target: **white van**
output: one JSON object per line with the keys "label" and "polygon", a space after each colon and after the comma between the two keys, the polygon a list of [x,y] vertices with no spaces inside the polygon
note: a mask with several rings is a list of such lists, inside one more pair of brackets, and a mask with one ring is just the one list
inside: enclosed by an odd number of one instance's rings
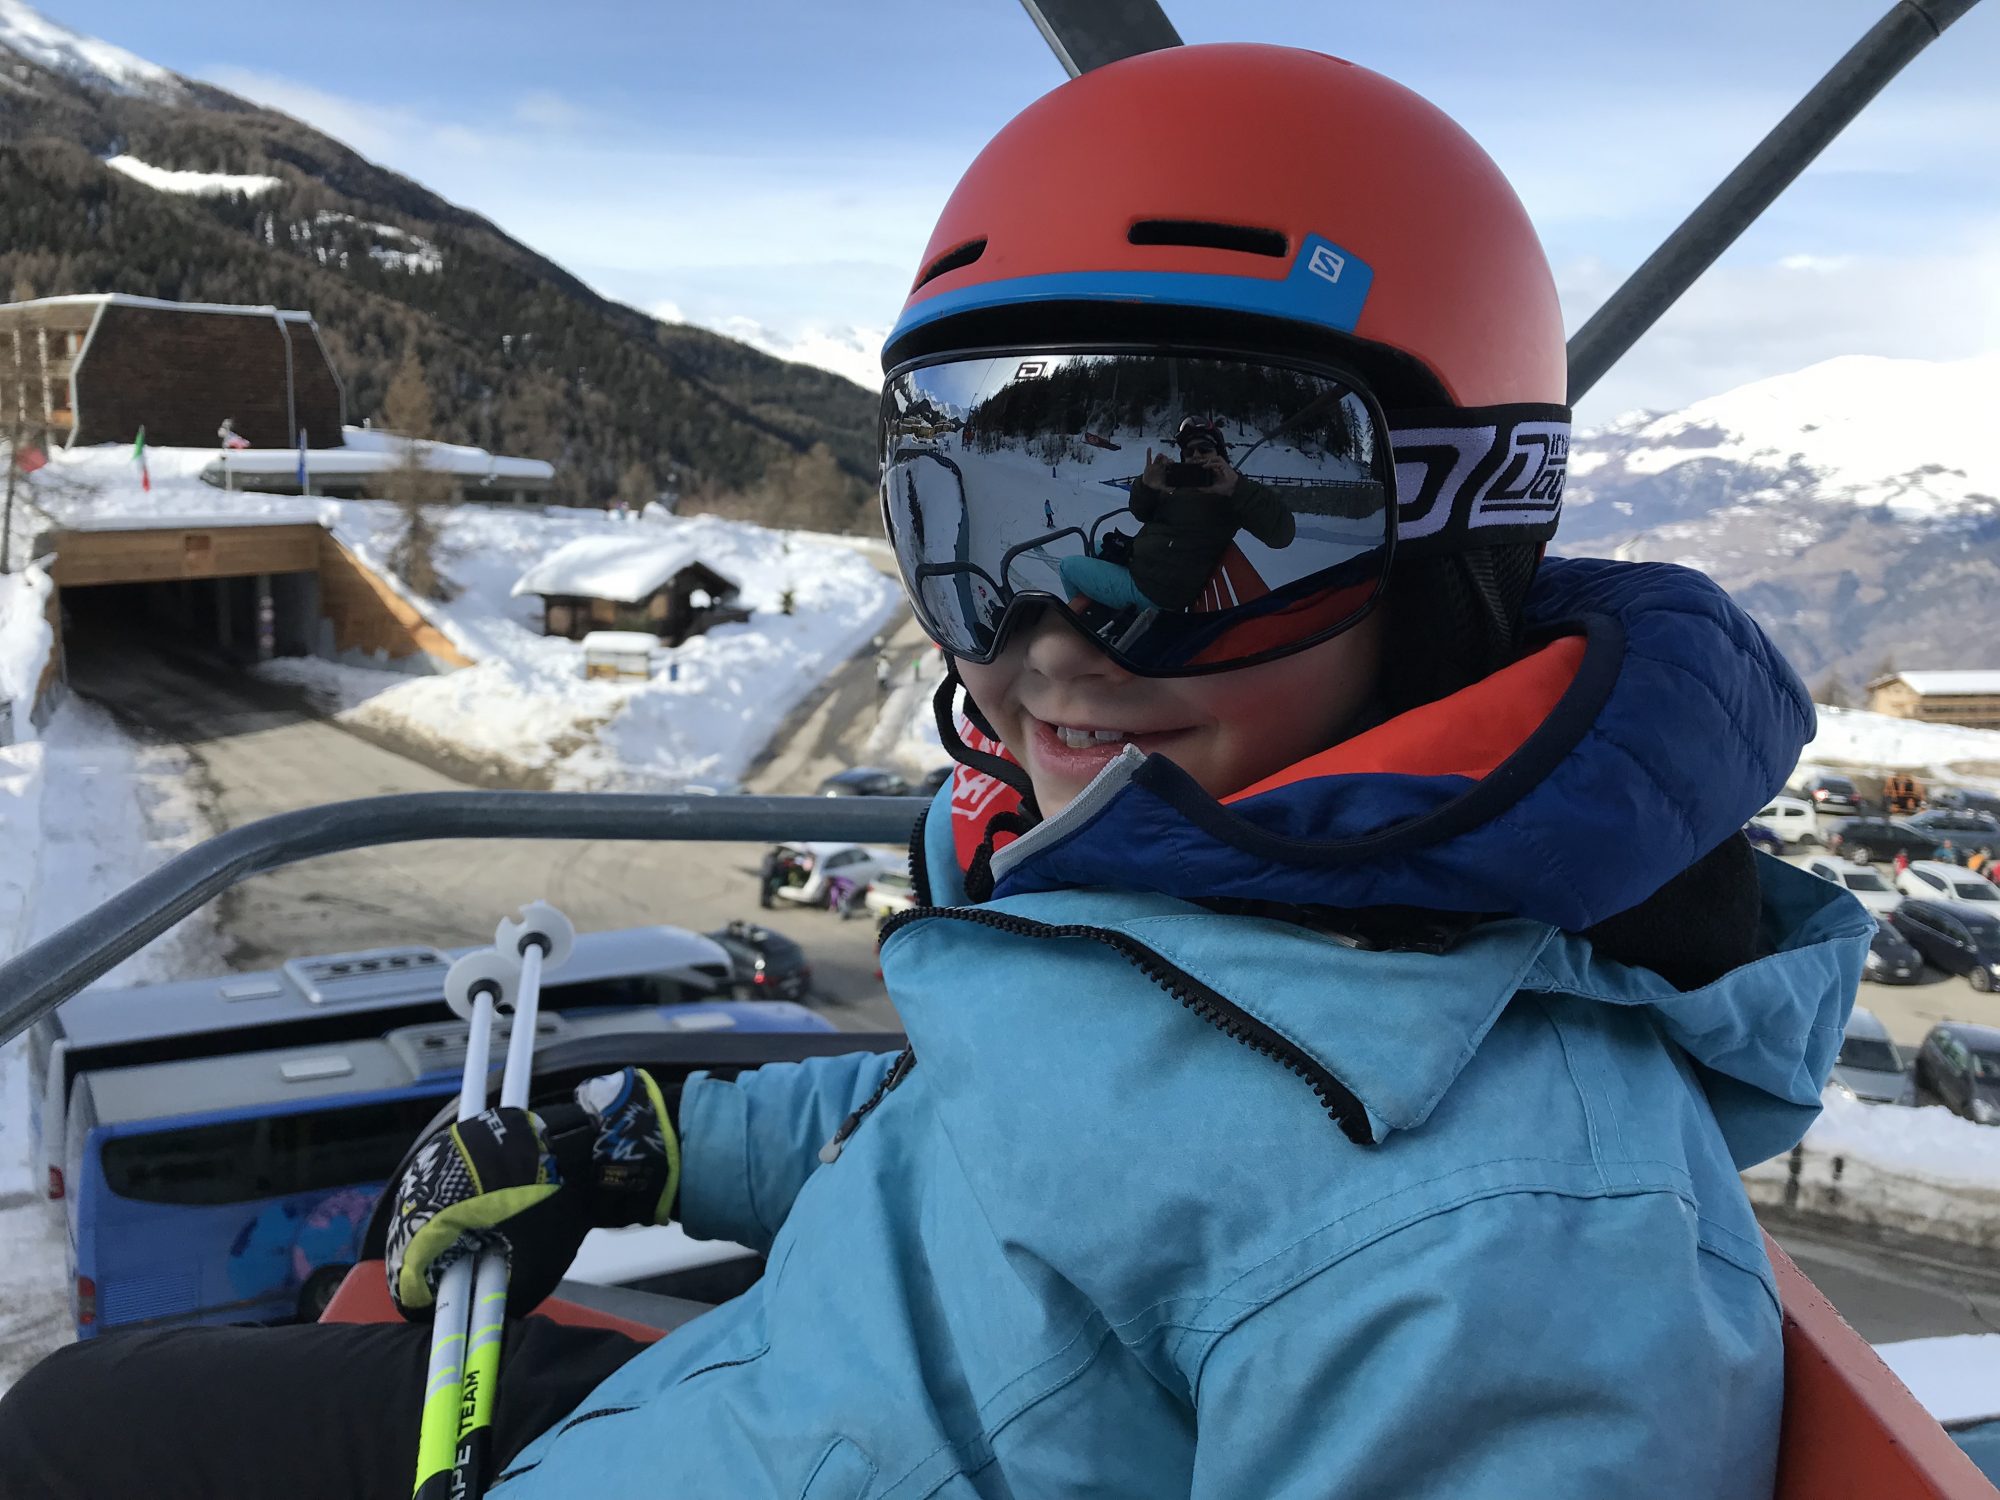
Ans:
{"label": "white van", "polygon": [[1777,796],[1751,820],[1771,829],[1789,846],[1806,844],[1823,845],[1817,809],[1807,800],[1788,796]]}

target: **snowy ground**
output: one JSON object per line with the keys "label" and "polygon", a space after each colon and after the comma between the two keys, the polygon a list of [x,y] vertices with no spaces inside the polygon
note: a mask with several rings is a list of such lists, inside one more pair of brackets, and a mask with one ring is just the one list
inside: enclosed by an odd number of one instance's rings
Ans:
{"label": "snowy ground", "polygon": [[1866,769],[1881,772],[1906,769],[1927,780],[2000,791],[2000,732],[1918,721],[1864,711],[1818,707],[1819,732],[1802,754],[1799,775],[1808,775],[1813,767]]}
{"label": "snowy ground", "polygon": [[[733,785],[791,710],[827,675],[879,632],[898,606],[899,590],[850,541],[703,517],[619,520],[597,511],[463,506],[447,511],[445,571],[464,591],[448,604],[411,599],[476,666],[440,676],[416,677],[300,658],[273,664],[271,674],[306,683],[365,725],[439,747],[523,783],[571,789]],[[701,559],[739,583],[752,620],[715,629],[659,654],[656,678],[643,684],[582,680],[580,644],[539,634],[539,600],[510,594],[527,569],[573,539],[598,535],[642,536],[656,528],[692,545]],[[311,521],[326,525],[351,549],[383,574],[401,522],[386,503],[224,493],[198,479],[210,450],[149,450],[152,490],[143,492],[126,449],[99,447],[58,454],[35,478],[37,502],[67,524],[109,525],[172,518]],[[781,612],[788,592],[794,613]]]}
{"label": "snowy ground", "polygon": [[[0,954],[46,935],[209,833],[192,786],[193,765],[178,747],[135,745],[100,708],[73,697],[58,710],[41,741],[0,751],[0,869]],[[28,1160],[25,1038],[0,1047],[0,1389],[69,1336],[63,1220],[58,1205],[47,1202]],[[99,981],[108,986],[153,982],[224,970],[222,946],[208,913],[194,915]],[[42,796],[8,798],[7,786],[38,780]],[[64,810],[61,820],[38,817],[40,805]],[[10,912],[6,906],[10,893],[26,895]]]}

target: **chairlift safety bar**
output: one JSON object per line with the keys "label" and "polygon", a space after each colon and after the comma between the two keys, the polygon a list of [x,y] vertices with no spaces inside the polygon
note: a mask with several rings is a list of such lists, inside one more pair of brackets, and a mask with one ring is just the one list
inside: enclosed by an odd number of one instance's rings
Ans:
{"label": "chairlift safety bar", "polygon": [[0,1043],[10,1039],[195,910],[252,876],[328,854],[419,841],[504,839],[748,841],[760,842],[817,841],[905,845],[928,802],[925,798],[731,797],[699,795],[466,791],[408,794],[352,800],[274,815],[222,833],[177,856],[80,918],[0,965]]}

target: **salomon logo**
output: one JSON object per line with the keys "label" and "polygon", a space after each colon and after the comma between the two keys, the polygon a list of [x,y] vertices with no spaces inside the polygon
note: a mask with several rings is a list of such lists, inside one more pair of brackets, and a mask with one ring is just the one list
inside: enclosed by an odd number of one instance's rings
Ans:
{"label": "salomon logo", "polygon": [[1346,266],[1346,258],[1327,245],[1323,244],[1314,247],[1306,269],[1330,283],[1338,283]]}

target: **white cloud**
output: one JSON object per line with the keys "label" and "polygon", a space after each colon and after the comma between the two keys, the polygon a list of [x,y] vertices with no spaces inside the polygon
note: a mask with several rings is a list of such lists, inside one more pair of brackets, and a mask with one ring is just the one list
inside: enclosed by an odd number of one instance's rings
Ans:
{"label": "white cloud", "polygon": [[550,90],[533,90],[521,97],[515,104],[513,113],[516,120],[529,125],[559,129],[574,128],[588,122],[589,113]]}
{"label": "white cloud", "polygon": [[[1725,261],[1708,272],[1585,398],[1579,420],[1589,426],[1631,409],[1672,410],[1756,379],[1788,372],[1840,355],[1859,353],[1946,361],[2000,350],[2000,248],[2000,223],[1974,229],[1929,253],[1904,257],[1791,255],[1775,262]],[[1573,331],[1615,287],[1619,277],[1599,262],[1579,261],[1558,268],[1558,280]]]}
{"label": "white cloud", "polygon": [[407,106],[375,104],[352,99],[276,74],[231,66],[216,66],[199,74],[204,81],[286,114],[321,131],[364,156],[403,171],[410,157],[437,148],[455,154],[483,155],[489,143],[485,137],[463,126],[432,121]]}

